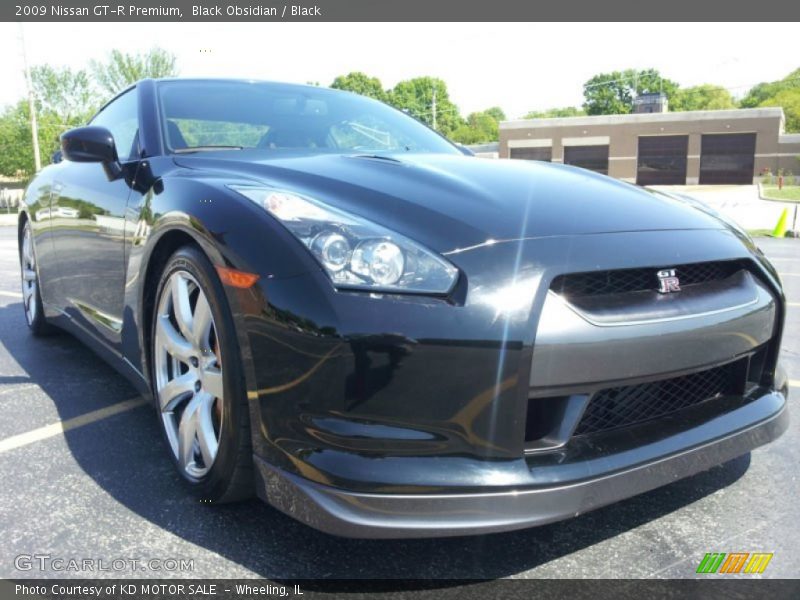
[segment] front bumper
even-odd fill
[[[775,372],[783,318],[783,299],[779,287],[736,236],[719,230],[614,234],[496,244],[454,257],[465,274],[450,299],[335,292],[323,275],[310,274],[282,279],[264,277],[243,302],[242,326],[247,333],[245,362],[252,371],[248,382],[255,457],[259,466],[261,497],[293,517],[328,532],[353,537],[411,537],[457,535],[522,528],[565,518],[654,488],[729,460],[777,437],[785,428],[783,385]],[[626,310],[599,310],[587,304],[567,306],[550,290],[555,277],[565,273],[584,273],[598,269],[598,257],[612,267],[633,269],[716,261],[748,261],[747,273],[670,298],[655,298]],[[597,433],[580,428],[585,409],[621,397],[647,399],[653,385],[678,385],[684,378],[720,370],[726,370],[725,385],[713,387],[698,404],[687,409],[680,393],[668,393],[675,403],[637,426],[619,422]]]
[[[788,427],[785,391],[763,391],[759,396],[731,411],[710,419],[693,428],[670,431],[667,423],[666,435],[647,444],[625,448],[624,443],[608,444],[612,451],[587,461],[578,456],[572,461],[566,456],[563,463],[531,469],[544,484],[535,486],[474,493],[358,493],[320,484],[279,469],[258,458],[259,494],[276,508],[313,527],[334,535],[363,538],[410,538],[469,535],[514,530],[558,521],[658,487],[705,470],[742,455],[779,437]],[[627,437],[637,437],[628,430]]]

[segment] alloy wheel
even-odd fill
[[[35,256],[33,243],[31,226],[27,225],[23,234],[21,273],[23,300],[23,304],[26,318],[29,325],[33,325],[35,319],[37,315],[37,295],[38,291]]]
[[[178,270],[171,275],[163,287],[157,306],[154,346],[155,383],[159,410],[169,443],[181,469],[190,479],[199,479],[207,474],[216,459],[223,416],[223,374],[217,331],[208,298],[193,275],[184,270]]]

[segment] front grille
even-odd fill
[[[593,395],[573,435],[585,435],[632,425],[661,417],[721,395],[742,393],[741,360],[723,366],[684,376],[643,384],[605,389]]]
[[[720,261],[714,262],[695,263],[675,266],[612,270],[560,275],[553,280],[551,288],[556,293],[569,297],[581,297],[608,294],[619,294],[642,291],[655,291],[659,287],[657,272],[662,269],[675,268],[681,287],[726,279],[744,267],[739,261]]]

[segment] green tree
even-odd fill
[[[782,107],[786,118],[785,128],[787,132],[800,132],[800,69],[797,69],[779,81],[758,84],[753,87],[741,101],[740,106],[744,108],[759,107]]]
[[[391,91],[389,95],[389,102],[396,107],[407,111],[412,115],[433,127],[434,113],[434,99],[435,97],[436,130],[446,136],[453,134],[464,122],[459,113],[458,107],[450,100],[445,82],[440,79],[426,76],[399,82]]]
[[[39,146],[43,164],[48,164],[50,157],[59,147],[59,136],[66,130],[84,124],[98,107],[94,100],[95,95],[88,74],[83,70],[72,70],[68,68],[56,68],[49,65],[39,65],[31,68],[31,78],[34,94],[38,125]],[[34,163],[28,102],[22,99],[17,104],[7,107],[0,116],[0,173],[6,176],[31,176],[34,171]]]
[[[6,107],[0,115],[0,175],[11,177],[30,177],[34,172],[34,161],[31,137],[29,104],[27,100],[20,100],[17,104]],[[42,111],[38,119],[38,136],[43,164],[48,164],[50,156],[59,148],[59,136],[64,130],[62,123],[54,113]]]
[[[498,124],[502,121],[505,121],[507,118],[505,113],[500,107],[494,106],[496,107],[491,107],[483,111],[486,114],[492,117]]]
[[[112,51],[106,62],[90,61],[92,73],[96,82],[101,89],[110,96],[115,95],[131,84],[143,78],[149,78],[172,77],[178,74],[175,56],[167,51],[160,48],[154,48],[144,53],[132,54],[124,53],[116,49]]]
[[[786,132],[793,133],[800,132],[800,87],[797,88],[781,90],[773,96],[763,101],[759,106],[764,107],[770,107],[775,106],[783,108],[785,116],[785,128]]]
[[[505,119],[504,113],[497,106],[484,111],[471,113],[464,122],[455,129],[450,136],[452,140],[464,144],[474,144],[484,142],[490,142],[498,140],[499,121]]]
[[[721,86],[710,84],[702,84],[693,87],[678,89],[669,100],[669,111],[678,111],[716,110],[736,108],[736,105],[732,96],[728,90]]]
[[[350,72],[349,74],[336,77],[330,87],[336,89],[349,91],[355,93],[382,101],[387,101],[387,94],[378,78],[369,76],[362,72]]]
[[[627,69],[623,71],[616,71],[596,75],[584,84],[584,102],[583,107],[587,114],[591,115],[614,114],[626,114],[632,112],[634,97],[646,93],[663,92],[668,99],[672,97],[680,86],[674,81],[662,77],[656,69],[637,70],[633,69]]]
[[[559,118],[566,117],[585,116],[586,112],[582,109],[577,107],[565,107],[561,108],[553,108],[542,111],[532,111],[526,114],[523,118],[525,119],[548,118]]]
[[[52,114],[67,128],[83,123],[87,120],[98,106],[94,100],[95,95],[87,72],[83,70],[74,71],[68,68],[55,68],[49,65],[40,65],[31,68],[31,78],[35,97],[38,101],[37,113]]]
[[[780,92],[789,89],[800,88],[800,67],[781,80],[772,82],[762,82],[752,87],[740,102],[740,107],[745,108],[749,108],[763,106],[763,103],[773,98]]]

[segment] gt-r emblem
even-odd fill
[[[657,276],[659,280],[659,286],[658,291],[661,293],[669,293],[681,291],[679,279],[676,275],[676,269],[666,269],[657,272]]]

